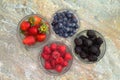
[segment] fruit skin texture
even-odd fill
[[[27,36],[23,39],[23,43],[26,45],[30,45],[28,46],[35,44],[35,42],[36,42],[34,37],[32,36]]]
[[[58,47],[58,51],[61,53],[65,53],[66,51],[66,46],[64,45],[59,45]]]
[[[51,50],[56,50],[57,48],[57,44],[53,43],[50,45]]]
[[[60,53],[58,51],[54,51],[53,53],[52,51],[52,57],[55,59],[59,57],[60,57]]]
[[[27,31],[30,27],[30,23],[27,21],[23,21],[20,25],[20,29],[23,31]]]
[[[64,59],[67,61],[71,60],[72,58],[71,54],[67,52],[65,55]]]
[[[61,72],[62,72],[63,67],[61,65],[57,65],[55,69],[56,71],[60,73]]]
[[[38,42],[41,42],[45,40],[46,38],[46,34],[38,34],[36,37]]]
[[[49,69],[47,70],[52,69],[52,67],[50,63],[51,62],[45,61],[45,66],[44,64],[45,69]]]
[[[33,35],[37,35],[38,32],[37,27],[31,27],[31,29],[30,27],[28,31],[29,33],[29,34]]]
[[[39,17],[35,15],[36,16],[33,16],[29,18],[29,22],[33,25],[37,25],[41,23],[42,19],[42,18]]]
[[[49,47],[48,46],[44,46],[43,51],[43,53],[45,53],[49,55],[51,54],[51,51]]]

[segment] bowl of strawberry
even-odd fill
[[[50,35],[50,27],[48,21],[40,15],[38,14],[31,14],[33,15],[28,15],[26,16],[19,22],[18,27],[18,36],[22,43],[23,44],[25,44],[23,45],[30,47],[28,46],[33,46],[37,45],[42,44],[46,41],[47,41]]]
[[[53,42],[49,43],[49,44],[44,46],[43,49],[40,54],[39,58],[41,62],[41,65],[45,72],[46,72],[53,75],[60,75],[65,73],[69,70],[71,66],[73,61],[73,57],[70,50],[68,46],[60,42]]]

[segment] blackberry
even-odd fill
[[[95,30],[88,30],[87,32],[87,36],[90,38],[97,36],[96,35],[94,31]]]
[[[74,43],[75,41],[75,44],[79,46],[82,45],[82,40],[78,38],[75,38]]]

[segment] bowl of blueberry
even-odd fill
[[[19,35],[17,35],[20,42],[26,47],[38,47],[39,45],[43,45],[48,39],[49,41],[50,33],[50,26],[48,22],[45,18],[38,14],[30,14],[32,15],[28,15],[23,18],[19,23],[17,29],[17,34]]]
[[[76,35],[73,42],[73,50],[72,50],[74,55],[76,59],[81,61],[85,63],[93,63],[97,62],[102,59],[105,53],[106,49],[106,43],[104,38],[98,31],[92,30],[85,30],[77,34]]]
[[[67,38],[71,37],[76,33],[79,28],[79,20],[77,14],[75,13],[76,12],[68,9],[63,9],[65,10],[60,10],[56,12],[53,16],[53,20],[52,18],[51,22],[52,20],[51,24],[53,31],[56,35],[62,37],[63,38]]]
[[[51,75],[55,75],[55,76],[64,74],[65,73],[69,70],[72,64],[73,60],[73,56],[71,52],[72,52],[69,47],[65,44],[61,42],[57,41],[51,41],[51,42],[44,46],[42,50],[40,52],[39,59],[40,65],[41,63],[41,68],[47,73]]]

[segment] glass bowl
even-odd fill
[[[66,74],[64,73],[68,72],[72,65],[73,61],[73,57],[72,52],[70,48],[71,47],[68,47],[65,43],[58,41],[52,41],[47,44],[45,45],[50,46],[51,43],[61,44],[62,45],[66,45],[67,48],[66,49],[68,53],[69,51],[72,56],[72,61],[71,59],[68,63],[68,66],[63,68],[62,72],[60,72],[60,73],[54,70],[48,70],[44,68],[44,62],[45,62],[41,55],[43,49],[41,49],[38,60],[39,60],[40,66],[44,71],[45,72],[50,75],[58,76],[61,75]]]
[[[49,40],[51,33],[51,27],[49,23],[46,19],[47,18],[45,18],[39,14],[30,14],[32,15],[28,15],[23,18],[19,23],[17,29],[17,36],[22,46],[25,46],[25,48],[34,48],[40,46],[41,46]],[[28,19],[32,16],[37,16],[41,18],[42,18],[42,22],[48,23],[46,24],[49,26],[48,29],[48,33],[46,33],[46,39],[42,42],[36,42],[35,44],[30,46],[26,45],[23,44],[22,41],[25,36],[21,33],[20,26],[20,25],[24,20],[27,21],[28,21]]]
[[[78,55],[80,54],[76,54],[74,49],[75,47],[74,39],[79,37],[80,36],[85,35],[83,36],[88,36],[86,34],[88,30],[83,30],[85,31],[80,32],[74,36],[74,38],[72,42],[73,47],[72,50],[74,57],[79,61],[81,61],[85,63],[89,64],[97,62],[101,60],[105,54],[106,50],[106,42],[102,34],[95,30],[92,30],[95,32],[96,36],[102,38],[103,42],[100,47],[100,55],[96,58],[98,58],[97,61],[88,61],[88,59],[83,59]]]
[[[68,39],[72,37],[73,37],[74,34],[75,35],[80,27],[80,23],[79,18],[75,10],[67,9],[61,9],[57,11],[55,11],[57,12],[53,14],[51,21],[52,31],[56,36],[57,37],[59,37],[65,39],[67,38]],[[77,24],[78,28],[74,30],[76,31],[74,32],[73,35],[70,36],[66,37],[61,36],[55,32],[53,28],[52,23],[54,19],[54,16],[58,13],[65,12],[63,11],[68,11],[73,14],[77,21]],[[72,33],[71,32],[71,34],[72,34]]]

